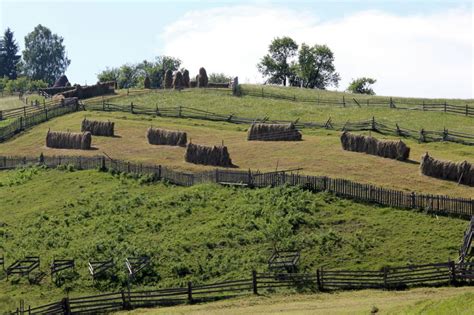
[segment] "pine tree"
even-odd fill
[[[18,51],[18,45],[15,41],[13,37],[13,32],[8,27],[0,41],[0,77],[6,76],[10,79],[17,79],[17,65],[20,60],[20,55],[17,55]]]

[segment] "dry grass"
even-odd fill
[[[114,120],[116,137],[112,138],[94,137],[94,145],[99,151],[69,151],[46,148],[44,144],[44,130],[49,127],[53,130],[66,130],[79,131],[83,113],[75,113],[48,121],[5,143],[0,143],[0,155],[38,155],[42,152],[46,155],[74,154],[79,155],[95,155],[105,151],[111,157],[146,163],[157,163],[185,170],[206,170],[214,168],[187,163],[182,159],[186,148],[169,146],[150,146],[144,134],[150,124],[157,125],[163,128],[185,131],[192,138],[192,142],[211,146],[224,140],[232,156],[232,161],[242,169],[273,171],[278,164],[278,169],[303,168],[301,173],[346,178],[358,181],[401,190],[469,197],[474,197],[474,192],[472,188],[454,183],[420,175],[419,166],[420,158],[426,151],[433,152],[439,159],[456,160],[468,159],[472,162],[473,147],[447,143],[437,143],[419,144],[413,141],[406,141],[416,162],[401,163],[397,161],[368,155],[345,151],[340,147],[339,132],[320,130],[304,130],[304,140],[296,142],[250,142],[246,140],[246,127],[217,122],[208,122],[196,120],[152,118],[135,115],[116,113],[94,113],[87,114],[89,119],[104,120]]]

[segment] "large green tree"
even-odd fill
[[[61,75],[66,71],[71,61],[67,57],[65,47],[63,43],[64,39],[56,34],[53,34],[50,29],[40,24],[30,33],[25,38],[25,50],[23,51],[24,69],[25,74],[31,78],[37,80],[42,80],[51,84]]]
[[[287,78],[294,76],[293,68],[291,62],[291,58],[296,57],[298,46],[294,40],[289,37],[282,37],[280,38],[275,38],[271,43],[269,47],[269,53],[263,57],[257,67],[264,77],[268,77],[267,82],[269,83],[286,85],[287,81]]]
[[[376,80],[372,78],[366,77],[362,77],[357,79],[353,79],[350,83],[347,89],[347,91],[354,93],[361,94],[375,95],[375,91],[370,86],[376,83]]]
[[[313,88],[326,89],[327,87],[332,85],[337,87],[341,76],[335,71],[334,60],[334,55],[327,45],[315,45],[311,47],[303,43],[300,48],[298,57],[299,69],[299,77],[303,86],[307,88]]]
[[[17,65],[20,60],[21,56],[17,54],[18,52],[18,46],[13,36],[14,35],[10,28],[7,28],[2,39],[0,39],[0,78],[5,76],[12,80],[17,79]]]

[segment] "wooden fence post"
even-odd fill
[[[425,111],[425,102],[423,99],[422,107],[422,111]]]
[[[445,100],[444,105],[444,111],[446,114],[447,110],[447,103]]]
[[[413,210],[416,206],[416,196],[415,192],[412,192],[410,196],[411,206],[411,207]]]
[[[346,107],[345,98],[343,95],[343,102],[342,100],[343,107]]]
[[[258,294],[257,277],[257,273],[254,269],[252,272],[252,280],[253,294]]]
[[[426,138],[424,129],[421,129],[420,132],[420,136],[419,141],[422,142],[426,142]]]
[[[249,167],[248,174],[248,183],[247,181],[248,186],[252,186],[252,176],[250,168]]]
[[[384,267],[383,270],[383,277],[384,285],[383,283],[384,289],[388,289],[387,277],[388,273],[388,269],[389,269],[388,267]]]
[[[376,131],[376,123],[374,115],[372,118],[371,125],[371,129],[372,131]]]
[[[45,108],[45,120],[48,120],[48,110],[49,109]]]
[[[456,276],[456,267],[454,261],[449,261],[450,277],[450,281],[451,285],[456,285],[457,281]]]
[[[103,155],[101,158],[101,170],[105,170],[106,166],[105,165],[105,158]]]
[[[187,288],[188,300],[191,304],[193,299],[192,296],[192,282],[190,281],[189,280]]]
[[[317,286],[319,291],[322,291],[323,289],[323,287],[321,279],[320,271],[318,268],[316,273],[317,277]]]
[[[0,110],[0,120],[3,120],[3,111]],[[467,108],[467,105],[466,106]],[[467,113],[467,110],[466,111]]]
[[[102,97],[102,108],[104,112],[105,110],[105,101]]]
[[[469,116],[469,107],[466,103],[465,115],[468,116]],[[0,121],[1,119],[1,112],[0,114]]]
[[[219,171],[217,168],[215,171],[215,182],[218,183],[219,183]]]
[[[130,111],[133,115],[134,113],[134,109],[133,111],[134,107],[133,103],[132,101],[130,107]]]
[[[64,298],[63,298],[61,302],[63,309],[63,311],[65,315],[69,315],[71,314],[71,310],[70,306],[69,299],[68,297]]]
[[[158,180],[161,180],[162,168],[162,166],[160,165],[158,165]]]

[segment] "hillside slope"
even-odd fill
[[[16,259],[31,255],[40,255],[42,270],[46,271],[52,258],[75,258],[79,278],[56,287],[47,276],[39,285],[31,285],[24,279],[13,278],[0,280],[0,311],[16,308],[19,298],[25,298],[28,304],[36,305],[59,299],[69,290],[71,296],[116,289],[125,284],[126,277],[122,263],[127,256],[148,255],[153,256],[153,267],[148,276],[138,280],[132,287],[165,287],[183,285],[188,281],[203,283],[246,277],[254,269],[261,271],[267,270],[266,262],[274,246],[280,249],[300,249],[302,255],[300,271],[314,272],[317,267],[357,269],[440,261],[455,260],[466,222],[458,219],[426,216],[426,214],[358,204],[323,193],[316,194],[289,187],[258,189],[244,189],[226,188],[214,185],[204,185],[187,188],[171,186],[163,183],[147,184],[143,181],[96,171],[65,171],[30,168],[22,170],[0,172],[0,197],[2,204],[0,211],[0,255],[5,254],[7,267]],[[93,282],[87,272],[87,260],[115,258],[119,267],[118,275],[110,280]]]

